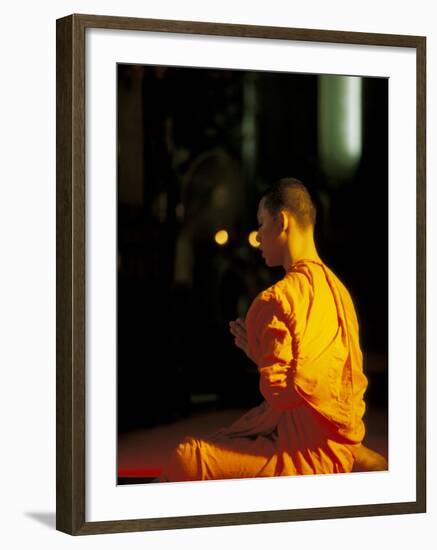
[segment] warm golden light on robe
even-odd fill
[[[214,479],[350,472],[354,463],[353,453],[362,441],[365,431],[362,419],[365,409],[363,395],[367,386],[367,379],[363,373],[358,324],[353,302],[346,288],[326,266],[318,262],[300,261],[276,284],[259,294],[252,304],[246,316],[246,324],[250,352],[257,365],[260,377],[260,391],[265,400],[261,405],[249,411],[233,424],[204,439],[186,438],[178,447],[169,462],[165,475],[169,481],[204,479]]]

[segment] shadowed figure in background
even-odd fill
[[[236,343],[256,365],[259,373],[259,385],[264,401],[232,424],[202,439],[187,436],[173,452],[164,471],[163,481],[178,481],[261,477],[350,472],[354,470],[386,470],[388,465],[384,457],[361,445],[365,432],[363,417],[365,410],[364,394],[367,387],[359,341],[359,328],[354,305],[348,290],[319,257],[314,240],[316,209],[305,186],[294,178],[286,178],[279,181],[260,201],[258,211],[260,251],[268,267],[283,266],[285,274],[281,280],[258,295],[250,307],[245,320],[238,319],[229,324]]]

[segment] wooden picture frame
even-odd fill
[[[426,229],[426,37],[397,35],[197,22],[143,19],[76,14],[57,20],[57,200],[57,418],[56,422],[57,446],[57,529],[72,535],[77,535],[264,523],[426,512]],[[86,50],[85,33],[89,28],[162,33],[232,37],[403,48],[416,50],[416,196],[417,202],[416,253],[416,499],[410,501],[344,506],[166,517],[91,522],[86,520],[86,423],[87,419],[85,386],[86,374],[85,332],[86,328],[86,193],[85,100]]]

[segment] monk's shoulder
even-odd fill
[[[292,308],[297,309],[311,301],[313,293],[313,281],[310,273],[303,271],[290,271],[278,284],[278,293],[283,297],[282,299],[289,303]]]
[[[276,314],[280,312],[287,314],[290,308],[289,304],[286,297],[283,292],[282,287],[279,283],[276,283],[261,291],[252,302],[248,312],[248,318],[254,320],[256,317],[265,316],[269,314]]]
[[[281,302],[281,297],[278,292],[276,285],[273,285],[261,291],[256,297],[253,303],[253,305],[259,308],[277,307]]]
[[[300,273],[296,273],[290,272],[283,278],[263,291],[258,296],[259,306],[268,307],[281,311],[287,316],[291,315],[297,304],[301,302],[303,296],[308,294],[308,283]]]

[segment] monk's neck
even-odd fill
[[[283,266],[286,272],[290,271],[294,265],[300,261],[307,260],[312,261],[321,262],[321,260],[318,253],[313,240],[311,239],[307,241],[295,244],[290,244],[286,251],[284,259]]]

